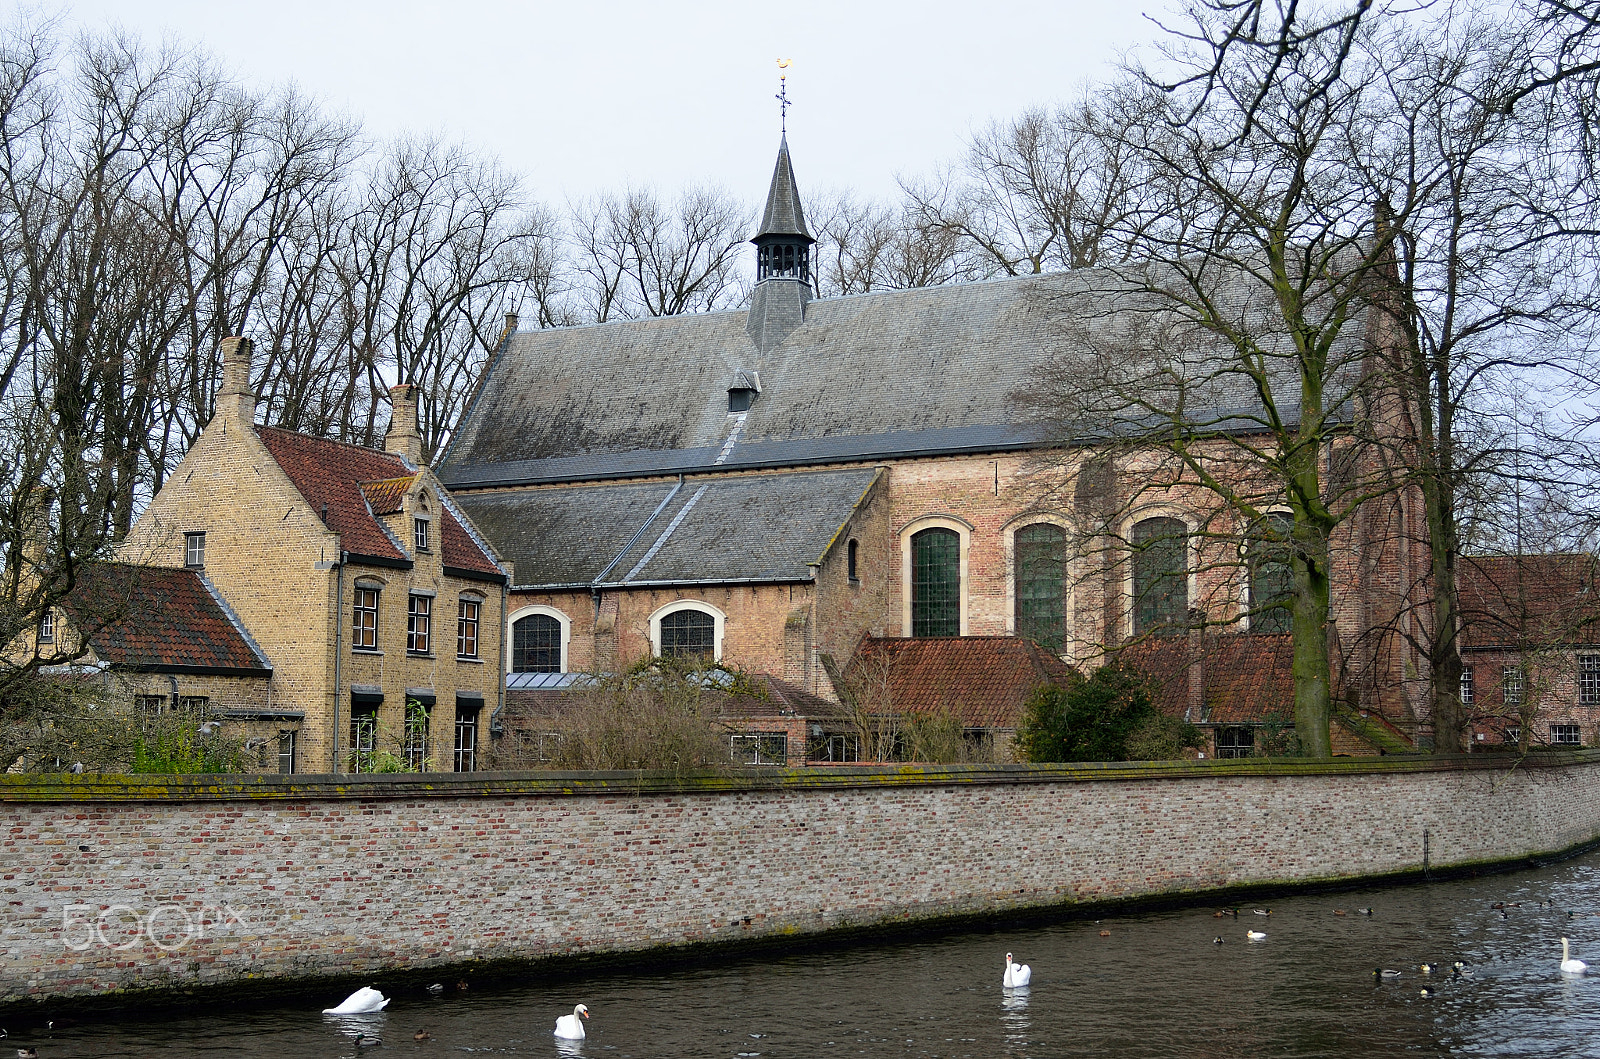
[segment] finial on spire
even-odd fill
[[[780,103],[780,120],[781,130],[786,136],[786,115],[787,107],[791,104],[786,95],[786,71],[792,64],[792,60],[781,58],[776,61],[780,72],[780,91],[775,97]]]

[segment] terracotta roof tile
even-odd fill
[[[143,669],[179,667],[270,673],[272,669],[241,634],[195,570],[106,563],[90,567],[65,605],[74,626],[92,632],[89,639],[97,658],[112,665]]]
[[[403,508],[403,500],[405,495],[416,481],[418,475],[414,475],[360,483],[361,490],[373,514],[381,516],[400,512]]]
[[[449,507],[445,507],[441,515],[441,545],[443,563],[452,568],[468,570],[492,576],[502,576],[502,572],[478,545],[457,518]]]
[[[909,714],[949,710],[967,727],[1014,728],[1027,700],[1038,687],[1050,683],[1063,683],[1071,667],[1026,638],[995,637],[865,638],[847,668],[845,677],[867,710],[885,709]]]
[[[1293,718],[1292,635],[1231,633],[1205,636],[1199,661],[1204,685],[1201,716],[1186,716],[1193,723],[1226,724],[1260,723],[1269,719]],[[1127,646],[1118,655],[1125,663],[1145,675],[1158,708],[1171,716],[1184,717],[1190,713],[1190,643],[1187,637],[1150,638]]]
[[[1585,552],[1516,556],[1467,556],[1460,558],[1457,572],[1464,646],[1475,647],[1600,642],[1600,595],[1595,582],[1600,569],[1595,556]]]

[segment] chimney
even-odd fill
[[[511,312],[505,313],[505,324],[502,336],[502,342],[513,335],[518,331],[519,323],[519,317],[517,313]]]
[[[251,388],[250,379],[252,366],[253,340],[243,337],[229,337],[222,340],[223,378],[216,400],[216,417],[229,416],[254,424],[256,396]]]
[[[418,389],[415,385],[402,383],[389,389],[392,406],[391,418],[384,444],[385,451],[402,456],[414,466],[420,466],[422,447],[418,426]]]
[[[22,553],[25,564],[35,570],[44,565],[49,553],[52,528],[52,512],[56,496],[53,489],[45,485],[36,485],[29,491],[23,526]]]

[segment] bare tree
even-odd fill
[[[818,242],[812,253],[814,287],[819,297],[832,297],[878,290],[932,286],[971,278],[957,235],[947,228],[921,228],[907,208],[863,201],[846,191],[820,198],[808,209]]]

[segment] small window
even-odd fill
[[[738,733],[730,736],[733,760],[738,764],[765,766],[782,766],[787,764],[787,735],[782,732],[759,732],[755,733]]]
[[[404,743],[404,755],[407,768],[413,771],[424,771],[427,767],[429,724],[431,704],[422,702],[414,698],[408,698],[406,705]]]
[[[278,772],[284,774],[293,774],[296,770],[296,751],[297,733],[293,730],[284,730],[279,732],[278,741]]]
[[[1519,743],[1521,738],[1521,731],[1520,726],[1509,726],[1504,729],[1503,739],[1504,743],[1513,745]]]
[[[1254,730],[1248,727],[1232,726],[1218,729],[1216,733],[1216,758],[1246,758],[1252,756],[1254,747]]]
[[[1517,707],[1522,705],[1524,689],[1524,675],[1522,669],[1518,666],[1505,666],[1502,671],[1502,682],[1501,686],[1503,705],[1511,707]]]
[[[180,699],[180,708],[186,712],[205,712],[209,705],[209,696],[185,696]]]
[[[1580,726],[1575,724],[1551,724],[1550,729],[1550,741],[1552,745],[1569,746],[1581,746]]]
[[[379,590],[371,587],[363,587],[358,585],[355,589],[354,598],[352,636],[352,647],[357,650],[377,650],[376,633],[377,629]]]
[[[1470,665],[1462,668],[1460,679],[1458,698],[1462,707],[1469,709],[1474,705],[1475,697],[1474,671]]]
[[[454,772],[473,772],[476,768],[476,754],[478,731],[478,707],[458,702],[455,729],[454,758]]]
[[[475,659],[479,657],[479,626],[481,602],[463,598],[458,603],[458,658]]]
[[[158,716],[166,712],[170,699],[164,695],[138,695],[136,699],[136,706],[139,713],[148,716]]]
[[[190,532],[185,534],[185,566],[191,568],[202,568],[205,564],[205,532]]]
[[[699,610],[681,609],[662,616],[660,620],[660,635],[661,655],[668,657],[697,657],[713,660],[715,656],[715,619],[712,615]]]
[[[748,411],[752,407],[756,394],[756,390],[745,388],[733,388],[728,390],[728,413],[735,413]]]
[[[847,546],[847,575],[850,582],[860,583],[858,562],[859,544],[857,540],[850,539]]]
[[[376,747],[377,719],[377,704],[352,706],[349,747],[350,753],[350,771],[356,773],[372,772],[373,758]]]
[[[428,654],[430,649],[431,597],[413,594],[408,597],[407,652],[414,654]]]
[[[1600,655],[1578,655],[1578,705],[1588,707],[1600,706]]]
[[[37,637],[37,642],[42,645],[55,643],[55,618],[53,610],[46,609],[40,619]]]
[[[430,520],[426,518],[414,518],[413,522],[414,532],[414,547],[417,552],[426,552],[430,550]]]

